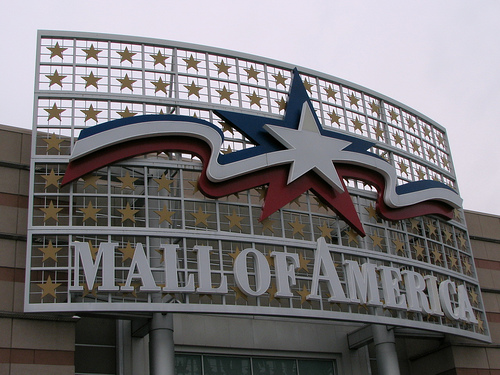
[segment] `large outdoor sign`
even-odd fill
[[[40,40],[32,166],[32,175],[26,297],[26,311],[63,312],[201,312],[289,316],[379,323],[422,328],[488,339],[485,317],[444,130],[428,119],[397,102],[344,81],[277,62],[196,46],[145,40],[128,41],[104,36],[87,40],[86,34],[59,36],[41,32]]]

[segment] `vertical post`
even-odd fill
[[[175,371],[174,340],[173,342],[173,314],[153,313],[153,316],[150,322],[149,341],[149,350],[150,372],[151,375],[174,375]]]
[[[376,352],[376,357],[379,374],[388,375],[400,375],[398,360],[396,350],[394,330],[384,325],[372,325],[373,338]]]

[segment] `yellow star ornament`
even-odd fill
[[[51,218],[58,222],[59,221],[58,217],[58,213],[62,210],[62,208],[58,208],[54,206],[53,201],[49,201],[49,207],[45,207],[39,208],[43,213],[44,211],[44,222]]]
[[[133,221],[131,222],[135,223],[135,218],[134,216],[140,211],[137,209],[133,209],[131,208],[129,203],[127,201],[126,207],[123,209],[118,209],[118,210],[122,215],[121,223],[122,221],[122,223],[128,220]]]
[[[82,208],[78,209],[80,211],[85,214],[83,219],[84,223],[87,219],[91,219],[95,222],[97,222],[97,219],[96,214],[103,209],[94,208],[92,203],[90,200],[86,208]]]
[[[47,48],[51,53],[50,59],[51,57],[51,59],[56,56],[61,57],[59,58],[63,59],[63,57],[62,53],[69,48],[64,48],[60,46],[58,42],[55,43],[57,44],[53,47],[47,47]]]
[[[52,185],[59,189],[59,179],[60,179],[64,176],[59,176],[55,174],[54,169],[51,169],[50,173],[48,175],[44,175],[40,176],[45,180],[45,189]]]
[[[41,288],[43,291],[41,298],[42,300],[45,296],[49,295],[54,296],[52,297],[56,298],[56,294],[55,290],[62,284],[60,283],[56,283],[52,282],[51,276],[49,275],[45,283],[39,284],[36,285]]]
[[[60,75],[56,69],[54,73],[51,75],[46,75],[47,79],[48,77],[50,81],[49,87],[50,87],[55,84],[60,85],[58,86],[62,87],[62,80],[68,76],[66,76]]]
[[[50,240],[48,245],[46,246],[48,247],[41,248],[37,248],[43,253],[43,257],[42,262],[44,262],[49,259],[53,259],[57,264],[57,258],[56,254],[63,248],[59,247],[54,247],[51,240]]]

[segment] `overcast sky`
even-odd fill
[[[0,29],[0,124],[31,128],[32,122],[36,35],[38,29],[80,31],[140,36],[187,42],[223,48],[262,56],[313,69],[354,82],[395,99],[423,113],[447,129],[460,190],[466,209],[500,215],[500,201],[497,191],[500,181],[497,165],[500,157],[500,126],[495,116],[500,104],[500,1],[431,0],[407,1],[401,0],[329,1],[219,0],[150,0],[145,2],[126,0],[75,1],[71,0],[20,0],[2,3]]]

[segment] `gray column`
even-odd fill
[[[396,350],[394,328],[383,325],[372,325],[373,338],[376,351],[376,358],[378,369],[378,373],[382,375],[400,375],[398,360]]]
[[[174,375],[175,369],[174,343],[173,336],[173,315],[171,314],[154,313],[150,323],[149,340],[149,350],[150,372],[151,375]]]

